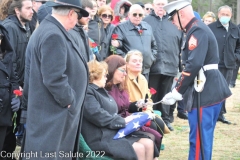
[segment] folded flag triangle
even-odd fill
[[[125,128],[120,129],[114,137],[113,139],[117,139],[122,138],[137,130],[144,125],[150,120],[151,120],[151,117],[146,113],[140,112],[135,113],[131,114],[134,115],[136,118],[129,122],[125,127]]]

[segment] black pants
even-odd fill
[[[156,75],[151,75],[150,73],[149,80],[149,87],[155,88],[154,89],[158,92],[154,95],[152,95],[152,98],[153,102],[157,102],[161,100],[167,93],[171,91],[171,89],[173,81],[174,76],[168,76],[160,74]],[[164,105],[160,103],[154,106],[153,105],[153,109],[161,111],[162,115],[162,118],[165,123],[170,123],[170,119],[169,115],[170,107],[168,105]]]
[[[233,74],[231,79],[230,84],[235,87],[236,83],[237,75],[238,75],[239,67],[240,66],[238,63],[237,66],[233,71]]]
[[[8,128],[7,126],[6,133],[4,141],[4,144],[2,149],[3,153],[13,153],[15,151],[16,145],[16,138],[14,133],[13,132],[13,126],[9,126]],[[13,159],[9,157],[7,158],[1,158],[0,156],[0,160],[11,160]],[[5,154],[2,155],[5,157]]]
[[[233,69],[221,68],[219,68],[219,70],[222,74],[224,77],[228,85],[229,85],[233,74]],[[226,110],[225,103],[227,101],[224,101],[222,106],[220,114],[219,113],[219,118],[221,118],[222,117],[225,112],[226,114]]]
[[[6,136],[7,130],[7,126],[0,126],[0,152],[1,152],[3,147],[5,138]]]

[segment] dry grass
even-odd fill
[[[218,122],[215,129],[212,160],[240,160],[240,118],[240,80],[238,80],[235,88],[231,89],[233,94],[230,98],[227,99],[227,114],[225,114],[226,119],[232,122],[234,124],[229,125]],[[165,146],[165,150],[161,151],[161,155],[160,155],[159,159],[164,160],[184,160],[188,159],[188,153],[189,147],[188,136],[189,132],[188,121],[180,119],[176,116],[176,110],[174,114],[176,118],[172,124],[175,130],[169,134],[164,136],[163,143]]]

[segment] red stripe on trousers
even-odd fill
[[[195,160],[200,160],[200,149],[201,151],[200,144],[200,140],[199,131],[199,127],[197,124],[198,127],[197,128],[196,143],[196,149]],[[200,108],[200,124],[202,121],[202,108]]]

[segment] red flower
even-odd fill
[[[143,32],[143,30],[138,30],[139,34],[141,35]]]
[[[151,123],[151,121],[148,121],[145,125],[146,127],[150,127]]]
[[[94,48],[98,46],[97,43],[93,42],[95,43],[91,43],[91,48]]]
[[[14,90],[13,93],[17,96],[15,97],[22,96],[22,91],[18,90]]]
[[[112,39],[115,40],[119,37],[118,36],[117,34],[112,34]]]
[[[157,91],[153,88],[150,88],[150,94],[152,95],[156,94]]]

